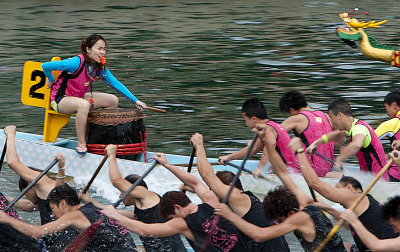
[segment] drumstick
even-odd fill
[[[157,112],[166,113],[167,111],[163,109],[156,108],[148,106],[147,105],[147,109]]]

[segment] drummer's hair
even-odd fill
[[[109,48],[109,46],[107,42],[104,38],[104,37],[98,34],[93,34],[89,36],[81,41],[80,49],[81,53],[81,55],[82,53],[87,61],[88,59],[87,52],[86,48],[91,48],[97,41],[102,40],[105,42],[107,48]]]
[[[169,219],[171,215],[175,214],[175,212],[174,205],[178,205],[182,207],[186,207],[191,201],[186,195],[186,194],[180,191],[169,191],[164,194],[161,198],[158,208],[158,214],[161,218],[168,219]]]
[[[381,207],[381,217],[382,219],[387,220],[390,218],[397,219],[395,220],[400,221],[400,196],[395,196],[391,198]]]
[[[73,206],[74,206],[80,203],[80,201],[76,192],[76,191],[67,184],[63,184],[65,185],[57,186],[52,189],[47,198],[47,205],[49,206],[50,203],[54,203],[58,206],[61,201],[61,200],[65,200],[68,205]]]
[[[295,195],[285,186],[281,185],[282,186],[277,186],[272,190],[270,190],[264,199],[263,204],[264,213],[266,218],[270,220],[275,220],[281,217],[287,217],[291,211],[299,211],[299,203]]]
[[[216,175],[225,185],[229,185],[232,183],[235,176],[236,175],[232,172],[228,171],[218,171],[216,174]],[[241,182],[239,178],[236,180],[235,187],[238,189],[243,191],[243,187]]]
[[[345,115],[348,116],[352,116],[352,111],[350,106],[348,102],[343,98],[338,98],[329,104],[328,109],[328,111],[330,111],[336,116],[340,112]]]
[[[132,184],[134,184],[140,177],[139,175],[135,174],[131,174],[127,176],[126,175],[125,180],[126,180]],[[145,181],[143,179],[138,185],[138,186],[142,186],[146,188],[147,190],[148,188],[148,187]]]
[[[279,104],[280,111],[285,113],[289,113],[290,109],[291,108],[297,110],[299,110],[308,106],[306,99],[302,93],[296,90],[292,90],[283,94],[280,99]]]
[[[394,102],[396,102],[397,106],[400,106],[400,90],[395,90],[397,91],[393,91],[389,93],[388,93],[384,99],[383,104],[387,104],[389,105],[393,103]]]
[[[246,116],[250,118],[254,116],[260,119],[266,119],[268,118],[266,109],[262,102],[258,99],[256,98],[252,98],[245,101],[242,106],[242,113],[245,113]]]
[[[19,183],[19,187],[20,191],[23,191],[29,184],[29,182],[24,179],[21,177],[20,176]]]
[[[358,180],[353,177],[349,176],[344,176],[337,182],[340,183],[344,186],[349,185],[347,184],[351,184],[355,189],[360,189],[362,192],[363,190],[361,183]]]

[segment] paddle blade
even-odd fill
[[[82,250],[92,239],[96,233],[98,229],[105,219],[103,217],[96,222],[94,223],[83,232],[75,238],[75,240],[70,243],[63,251],[64,252],[78,252]]]

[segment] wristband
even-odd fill
[[[64,176],[57,176],[56,179],[64,179],[66,177]]]
[[[65,170],[65,166],[61,168],[62,167],[57,168],[60,170]]]
[[[304,152],[304,148],[302,147],[298,149],[295,151],[295,154],[303,153]]]
[[[329,140],[326,134],[323,134],[321,137],[321,139],[325,142],[323,143],[328,143],[329,141]]]

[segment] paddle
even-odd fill
[[[157,112],[166,113],[167,111],[163,109],[156,108],[148,106],[147,105],[147,109]]]
[[[333,166],[334,162],[334,161],[327,157],[317,152],[312,153],[320,157],[326,161],[332,164]]]
[[[51,164],[44,170],[43,170],[41,174],[32,181],[17,197],[10,203],[8,205],[4,210],[5,212],[9,210],[15,203],[25,195],[27,191],[33,187],[50,169],[59,161],[57,160],[53,160]]]
[[[376,183],[387,170],[391,165],[393,161],[391,158],[386,164],[379,172],[364,191],[359,196],[356,200],[350,207],[349,209],[352,211],[358,206],[361,201],[369,192]],[[323,241],[318,247],[315,251],[316,252],[320,252],[326,245],[330,240],[334,234],[338,231],[339,227],[345,222],[342,218],[332,229],[325,239]]]
[[[194,156],[196,152],[196,150],[193,146],[192,151],[190,158],[190,159],[187,170],[188,173],[191,173],[191,171],[194,159]],[[181,191],[185,192],[183,193],[186,193],[186,190],[185,189]]]
[[[105,155],[101,162],[97,168],[95,172],[85,188],[84,189],[82,193],[84,194],[87,193],[88,190],[91,185],[96,177],[97,177],[98,174],[106,161],[108,157],[108,155]]]
[[[2,167],[4,161],[5,153],[6,155],[7,144],[7,140],[6,138],[2,153],[0,160],[0,172]]]
[[[94,223],[74,239],[63,251],[64,252],[78,252],[80,251],[86,246],[96,233],[101,224],[104,222],[105,218],[103,215],[99,220]],[[157,160],[151,167],[147,169],[139,179],[122,195],[120,199],[113,204],[115,208],[134,190],[136,186],[138,186],[143,180],[155,167],[158,163]]]

